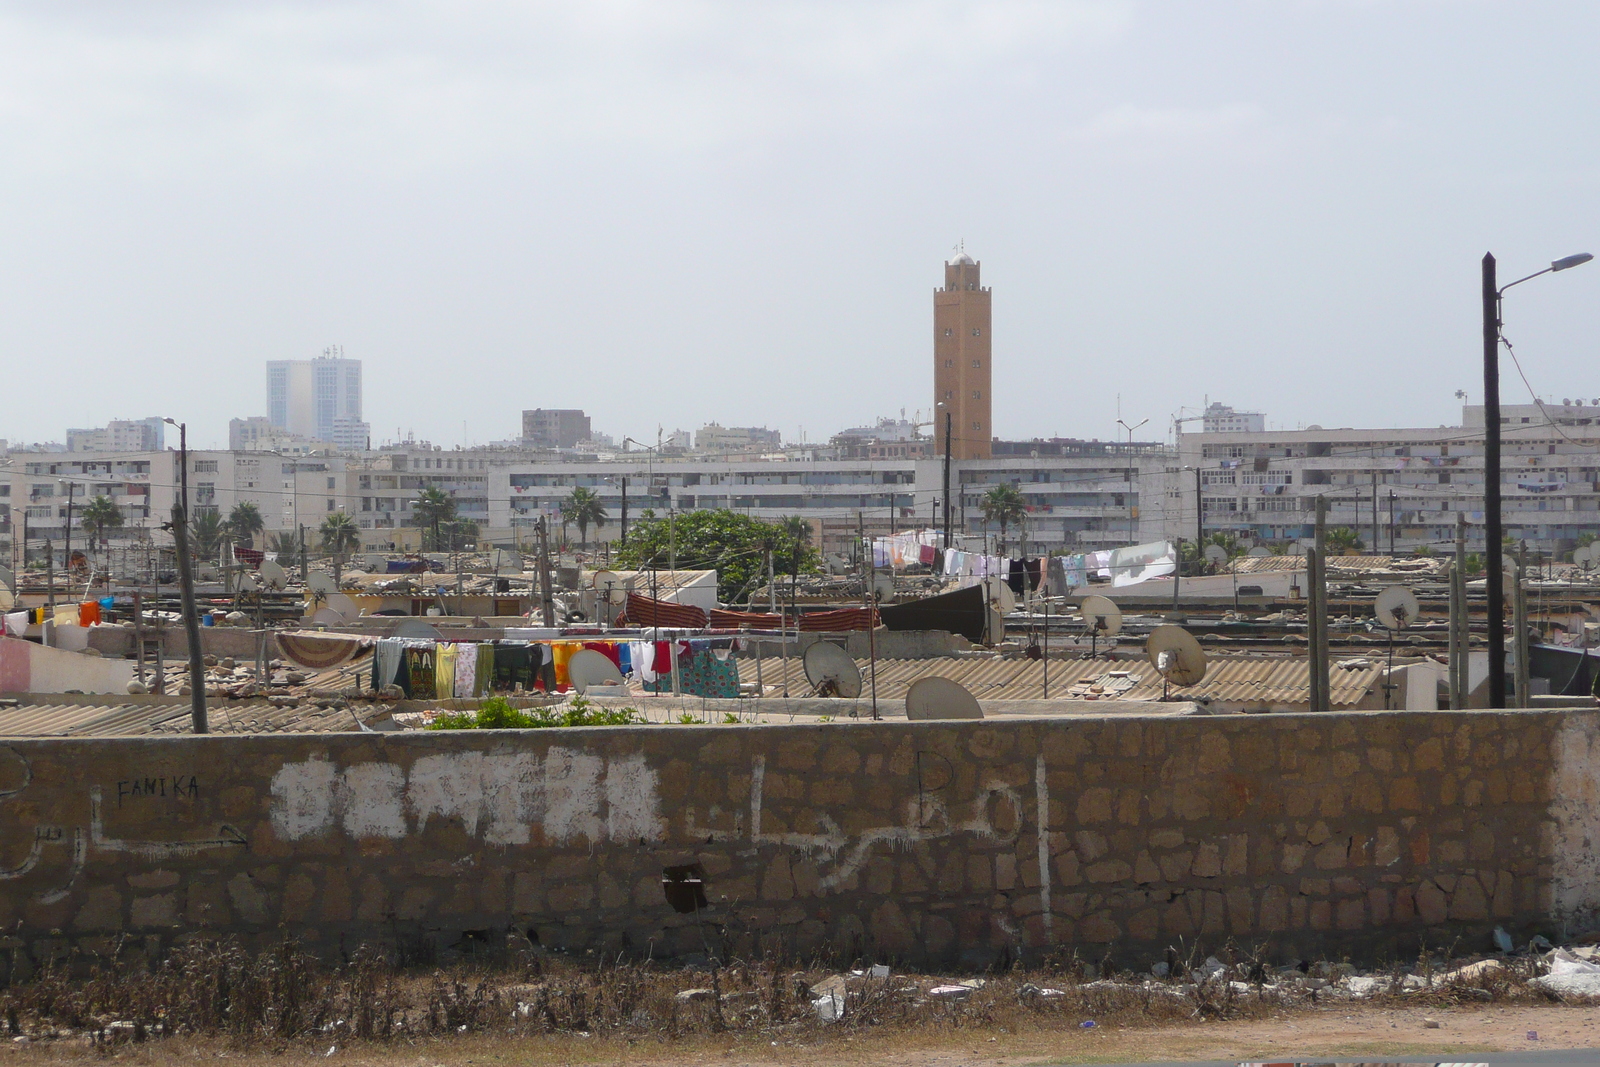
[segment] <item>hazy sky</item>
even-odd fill
[[[0,348],[4,351],[2,437],[61,440],[65,427],[154,414],[188,419],[197,445],[224,445],[229,417],[265,413],[263,360],[312,357],[333,343],[366,364],[366,412],[376,443],[408,432],[444,445],[515,437],[523,407],[583,407],[599,430],[650,440],[657,428],[761,423],[814,440],[872,417],[931,407],[932,291],[960,239],[994,288],[995,430],[1004,437],[1115,435],[1117,412],[1159,437],[1179,408],[1219,399],[1286,425],[1434,425],[1458,418],[1457,388],[1481,397],[1478,258],[1493,249],[1508,280],[1573,251],[1600,251],[1599,5],[1590,0],[1008,0],[956,3],[911,0],[213,3],[0,3]],[[1507,297],[1507,329],[1540,395],[1600,397],[1600,262],[1520,287]],[[1508,364],[1505,400],[1528,398]]]

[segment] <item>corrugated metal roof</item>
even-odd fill
[[[190,733],[190,705],[185,698],[170,702],[86,705],[69,703],[0,708],[0,737],[93,736],[130,736]],[[359,729],[350,709],[318,707],[310,703],[289,707],[278,707],[265,702],[235,702],[208,700],[208,724],[212,734],[344,732]]]
[[[901,699],[913,681],[934,675],[959,682],[981,700],[1044,700],[1044,662],[997,656],[878,660],[875,668],[879,699]],[[1193,700],[1204,696],[1221,702],[1309,704],[1309,663],[1305,657],[1211,656],[1205,681],[1193,687],[1171,687],[1170,695]],[[1163,694],[1163,679],[1145,660],[1052,660],[1050,664],[1050,698],[1115,698],[1129,700],[1159,700]],[[1381,682],[1381,664],[1348,670],[1335,666],[1331,672],[1331,696],[1335,706],[1353,706],[1364,700]],[[788,683],[791,696],[810,691],[799,657],[788,658]],[[769,686],[784,682],[782,661],[767,657],[762,662],[762,681]],[[756,672],[752,656],[740,656],[740,678],[745,681],[755,680]],[[870,677],[871,664],[865,659],[856,661],[865,680]],[[1125,673],[1126,677],[1113,677],[1113,672]]]
[[[1373,574],[1390,574],[1395,576],[1432,577],[1443,575],[1449,560],[1445,557],[1426,558],[1356,555],[1352,556],[1329,556],[1327,565],[1330,572]],[[1229,566],[1233,574],[1249,574],[1306,570],[1305,556],[1269,555],[1256,557],[1247,556],[1234,559]]]

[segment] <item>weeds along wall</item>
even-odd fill
[[[231,934],[260,945],[290,934],[327,956],[373,941],[422,958],[527,937],[547,950],[663,957],[814,954],[977,966],[1068,951],[1144,967],[1171,945],[1264,947],[1277,957],[1409,955],[1422,941],[1485,947],[1495,924],[1523,937],[1583,927],[1600,899],[1597,715],[1549,712],[1356,714],[631,727],[562,730],[14,741],[0,747],[0,924],[18,976],[54,957],[124,950],[158,955],[186,936]]]

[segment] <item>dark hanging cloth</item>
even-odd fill
[[[1027,574],[1027,586],[1031,591],[1039,588],[1042,576],[1042,560],[1038,558],[1024,560],[1025,569]]]
[[[527,692],[534,688],[537,675],[537,646],[506,644],[497,643],[494,648],[492,687],[495,691],[514,691],[519,685]]]
[[[1007,583],[1015,595],[1020,596],[1024,595],[1026,571],[1023,559],[1010,559]]]
[[[407,649],[407,656],[406,660],[409,672],[410,696],[416,699],[436,699],[435,678],[435,649],[431,647]]]

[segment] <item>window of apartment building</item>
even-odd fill
[[[944,396],[946,400],[953,399],[953,390],[946,390]]]
[[[336,506],[336,501],[333,499],[326,499],[326,509],[324,510],[331,512],[335,510]]]
[[[972,359],[972,367],[976,369],[981,368],[982,364],[981,359]]]
[[[973,328],[971,332],[973,337],[981,336],[981,328]]]
[[[28,518],[49,518],[52,514],[52,508],[49,506],[39,506],[35,507],[27,507],[26,514]]]
[[[331,476],[326,479],[326,485],[327,489],[332,490],[336,488],[336,478]]]
[[[972,397],[975,400],[982,400],[982,395],[981,390],[973,390]]]
[[[201,482],[196,485],[195,497],[196,503],[200,505],[214,504],[216,495],[214,482]]]
[[[372,498],[368,497],[363,497],[361,500],[361,505],[360,510],[363,512],[370,512],[372,509]]]
[[[983,424],[979,421],[974,421],[972,424],[972,428],[974,431],[981,432],[983,428]]]
[[[946,328],[944,331],[944,336],[952,336],[953,332],[952,328]]]
[[[944,366],[947,368],[953,368],[954,363],[953,359],[946,359],[944,362]]]

